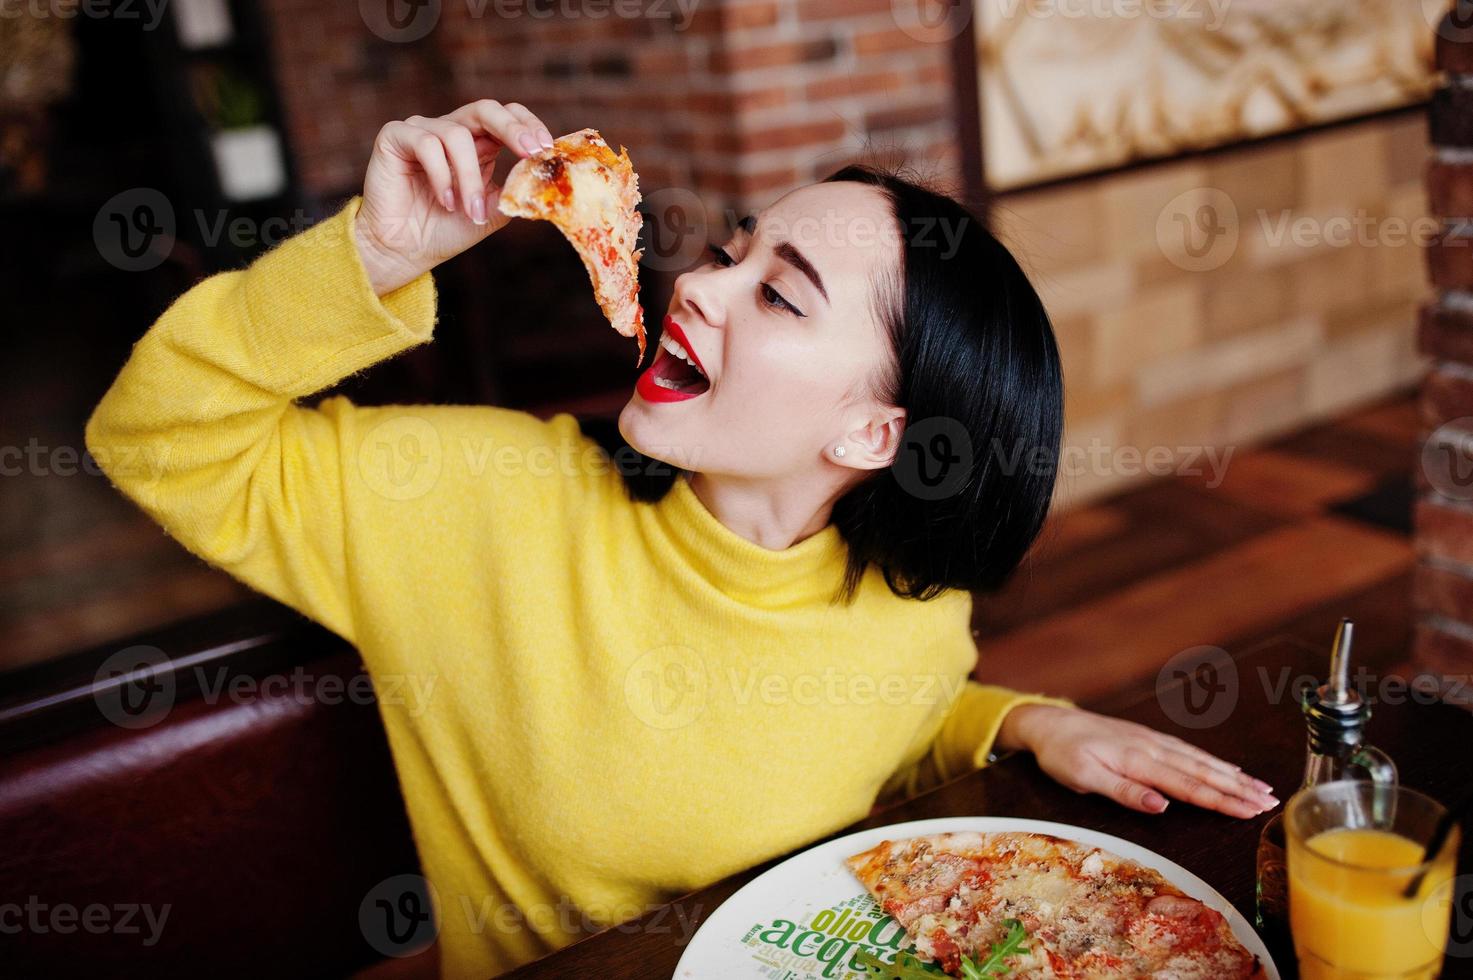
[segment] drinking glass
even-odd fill
[[[1311,786],[1295,794],[1286,805],[1290,927],[1302,980],[1434,980],[1440,973],[1449,932],[1453,881],[1460,837],[1456,826],[1438,854],[1423,862],[1423,852],[1445,808],[1435,800],[1410,788],[1360,780],[1342,780]],[[1420,874],[1423,878],[1413,898],[1403,896],[1408,884]]]

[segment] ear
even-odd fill
[[[871,470],[886,468],[892,464],[898,451],[905,428],[906,410],[893,406],[882,406],[872,415],[847,433],[837,444],[846,447],[843,457],[834,456],[829,449],[829,461],[851,468]]]

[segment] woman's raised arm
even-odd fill
[[[355,372],[431,339],[437,300],[429,269],[495,230],[495,188],[484,188],[497,150],[507,144],[523,156],[548,139],[539,121],[522,108],[478,101],[438,120],[418,117],[385,125],[375,144],[363,191],[335,215],[267,252],[246,269],[212,275],[178,298],[134,347],[131,356],[86,424],[86,447],[109,478],[187,548],[250,585],[355,640],[347,576],[345,484],[368,476],[352,447],[363,445],[364,412],[340,397],[310,409],[293,404]]]

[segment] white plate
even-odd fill
[[[766,871],[735,893],[706,919],[689,944],[676,969],[675,980],[852,980],[861,976],[841,966],[853,949],[827,943],[802,945],[805,953],[831,948],[825,957],[832,962],[819,962],[813,955],[801,956],[760,938],[765,933],[774,938],[786,927],[773,924],[781,919],[793,924],[795,937],[825,909],[838,920],[849,909],[847,921],[878,908],[842,861],[885,840],[948,832],[1027,832],[1049,834],[1099,848],[1158,871],[1176,887],[1224,915],[1236,937],[1262,961],[1267,980],[1279,980],[1279,974],[1262,940],[1235,907],[1199,877],[1156,853],[1123,839],[1076,826],[1046,821],[1005,817],[962,817],[915,821],[862,831],[813,847]],[[896,933],[882,930],[879,938],[888,938]],[[891,919],[891,931],[900,929]]]

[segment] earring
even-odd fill
[[[841,457],[845,455],[847,449],[842,445],[837,445],[833,447],[833,452],[836,457]]]

